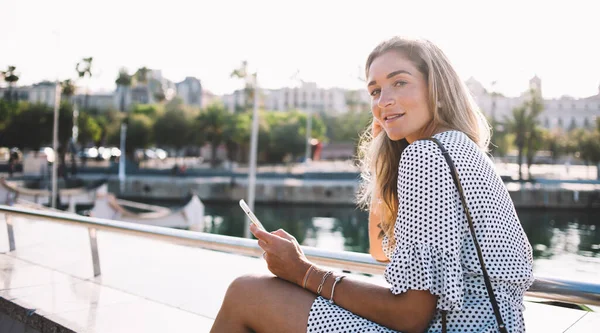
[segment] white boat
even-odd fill
[[[196,194],[192,194],[184,206],[175,209],[171,209],[159,206],[118,199],[113,194],[99,192],[96,202],[89,215],[93,217],[123,221],[149,225],[202,231],[204,218],[204,205]]]
[[[52,193],[51,191],[44,189],[37,189],[27,188],[24,181],[8,181],[4,177],[0,177],[0,204],[12,205],[16,201],[21,200],[41,205],[50,206]],[[76,212],[76,205],[83,204],[93,205],[97,198],[97,194],[102,192],[107,192],[108,187],[105,179],[84,186],[69,188],[58,189],[59,202],[63,204],[68,203],[67,211],[74,213]]]

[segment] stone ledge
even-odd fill
[[[40,315],[35,313],[35,309],[27,309],[0,296],[0,330],[4,333],[75,333],[75,332]],[[13,321],[13,324],[7,326],[7,321]],[[14,325],[14,321],[20,323],[19,325]],[[8,327],[8,331],[4,330]]]

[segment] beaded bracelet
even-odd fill
[[[334,291],[337,283],[341,281],[346,276],[337,276],[332,286],[331,296],[330,297],[329,302],[330,304],[334,304],[334,300],[333,299],[334,295]]]
[[[322,289],[327,277],[332,274],[332,271],[329,271],[325,273],[317,290],[317,295],[320,296],[322,291]]]

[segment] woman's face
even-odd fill
[[[372,99],[371,108],[375,120],[379,122],[391,140],[395,141],[405,139],[411,143],[419,138],[421,130],[432,120],[433,116],[428,104],[428,89],[426,79],[413,63],[399,52],[389,51],[376,58],[369,67],[367,81],[367,87]]]

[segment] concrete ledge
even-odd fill
[[[48,332],[57,333],[74,333],[74,331],[52,321],[47,318],[35,313],[35,309],[27,309],[0,296],[0,332],[5,333],[44,333]]]

